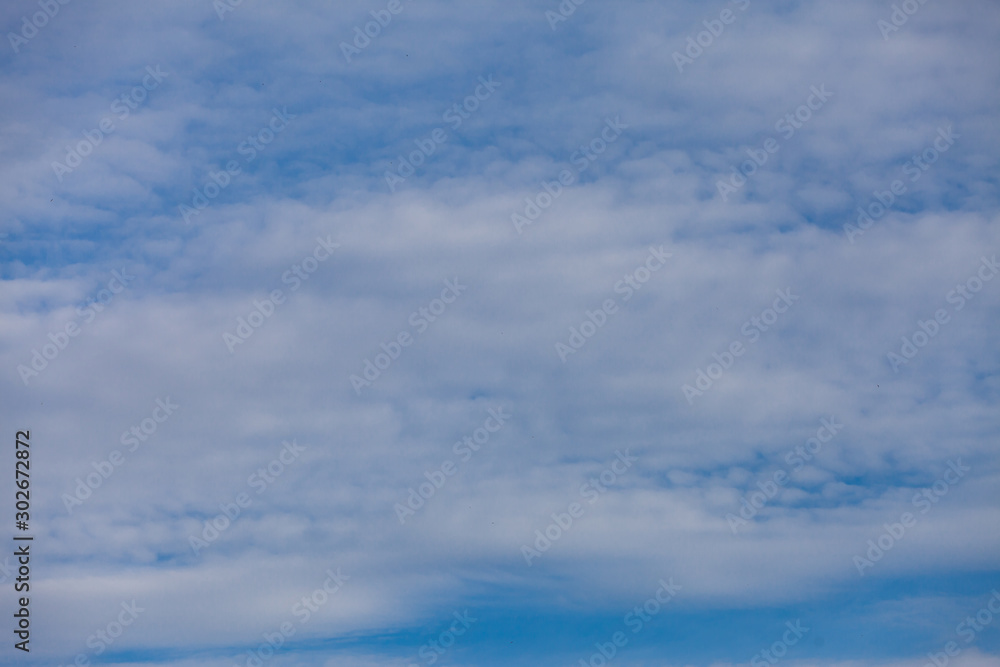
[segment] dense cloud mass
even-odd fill
[[[869,2],[408,0],[272,3],[244,0],[150,3],[15,0],[0,7],[7,44],[0,51],[0,267],[0,380],[6,457],[0,495],[14,536],[14,433],[30,429],[30,654],[17,649],[14,546],[0,560],[6,626],[1,664],[200,666],[606,665],[1000,667],[999,468],[1000,182],[1000,9],[992,0]]]

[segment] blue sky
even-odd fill
[[[999,411],[1000,218],[998,105],[1000,12],[994,2],[597,2],[310,2],[41,3],[18,0],[0,6],[0,203],[0,417],[6,433],[32,430],[32,652],[3,643],[0,664],[112,664],[162,667],[532,665],[921,667],[935,659],[963,667],[1000,667]],[[0,558],[4,610],[15,609],[11,564]],[[13,499],[13,475],[3,475],[0,496]]]

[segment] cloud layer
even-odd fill
[[[151,6],[67,3],[31,33],[39,3],[13,2],[0,9],[10,48],[3,53],[1,197],[3,420],[8,431],[32,430],[33,640],[30,658],[7,646],[4,664],[70,664],[77,656],[137,665],[247,665],[253,655],[270,665],[588,664],[623,631],[612,661],[633,665],[758,664],[797,620],[810,629],[775,660],[823,665],[922,665],[955,641],[959,667],[1000,665],[1000,636],[993,621],[961,626],[990,604],[998,579],[997,346],[1000,301],[996,123],[1000,16],[994,3],[648,3],[303,3],[269,6],[223,0]],[[143,610],[110,642],[123,604]],[[680,587],[668,603],[652,605],[662,580]]]

